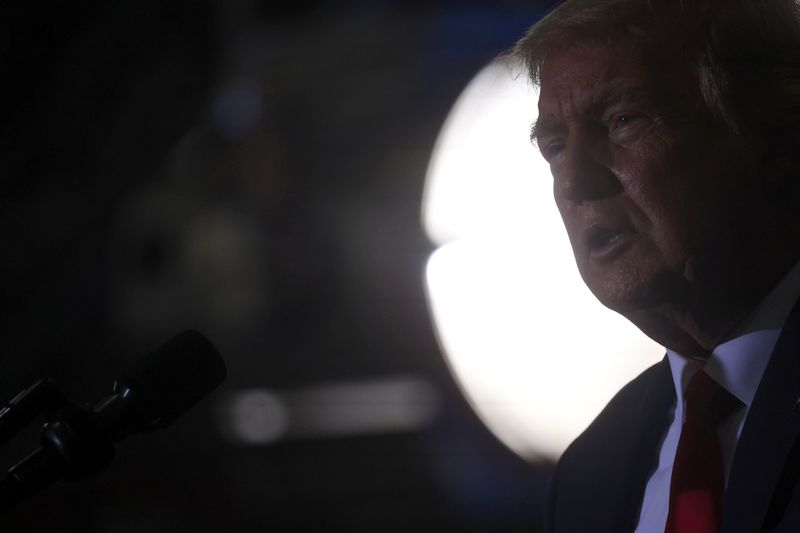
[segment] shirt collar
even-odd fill
[[[716,381],[748,407],[752,402],[784,323],[800,294],[800,262],[798,262],[782,280],[767,295],[754,310],[728,338],[714,349],[705,364],[690,360],[671,350],[667,351],[679,405],[682,405],[683,392],[690,378],[702,368]]]

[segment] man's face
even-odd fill
[[[554,179],[554,196],[570,238],[579,270],[585,282],[601,302],[628,317],[645,308],[661,305],[685,292],[736,283],[737,263],[750,252],[737,245],[737,233],[748,226],[762,205],[755,157],[714,122],[703,104],[697,82],[687,68],[654,59],[643,50],[617,45],[584,43],[557,51],[546,58],[541,75],[540,116],[534,132],[542,154],[549,161]]]

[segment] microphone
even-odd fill
[[[220,384],[226,377],[225,363],[212,343],[201,334],[193,330],[187,330],[166,342],[149,355],[136,362],[116,381],[112,395],[97,403],[93,409],[98,424],[110,432],[115,442],[134,432],[148,432],[168,426]]]
[[[149,355],[134,363],[115,383],[112,393],[89,409],[70,405],[45,424],[41,433],[41,447],[9,470],[0,481],[0,511],[6,510],[60,478],[73,479],[100,471],[109,464],[114,455],[116,442],[134,433],[148,432],[168,426],[220,384],[227,377],[225,363],[212,343],[201,334],[192,330],[187,330],[166,342]]]

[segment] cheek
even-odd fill
[[[682,150],[663,135],[652,134],[632,147],[625,149],[620,149],[615,155],[616,173],[627,194],[635,198],[653,198],[670,194],[675,191],[675,185],[674,174],[683,173],[684,165],[679,161],[683,159],[681,155]]]
[[[679,143],[670,141],[668,135],[653,136],[636,147],[629,155],[627,165],[617,174],[627,194],[637,208],[633,216],[638,216],[637,224],[639,228],[649,233],[665,246],[673,247],[685,239],[695,225],[701,222],[707,212],[709,193],[714,190],[713,179],[709,174],[704,163],[707,154],[700,143],[692,139]]]
[[[580,251],[582,247],[579,245],[581,237],[581,230],[577,221],[577,208],[570,202],[556,199],[556,205],[559,211],[564,226],[567,232],[576,260],[580,261]]]
[[[676,271],[689,269],[694,260],[721,246],[721,242],[730,240],[730,233],[749,206],[757,204],[759,194],[753,157],[749,150],[734,146],[718,136],[710,134],[684,134],[680,142],[670,142],[664,137],[638,152],[634,169],[639,179],[631,179],[628,185],[629,194],[650,224],[649,232],[654,243],[660,251],[668,269]]]

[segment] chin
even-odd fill
[[[696,341],[685,329],[680,327],[681,321],[674,316],[671,309],[662,307],[647,309],[640,309],[624,314],[625,318],[637,327],[647,336],[655,342],[686,357],[702,361],[709,353],[707,349],[699,345]]]
[[[656,303],[650,294],[654,291],[648,289],[647,284],[642,284],[640,278],[635,275],[627,275],[623,272],[616,275],[595,276],[591,278],[584,276],[584,281],[595,297],[606,307],[623,315],[651,305]]]
[[[691,285],[684,276],[683,268],[664,261],[658,251],[649,250],[635,250],[639,253],[629,253],[613,262],[603,263],[584,262],[578,267],[584,281],[596,298],[606,307],[624,315],[646,309],[665,307],[682,308],[691,298],[693,290]]]

